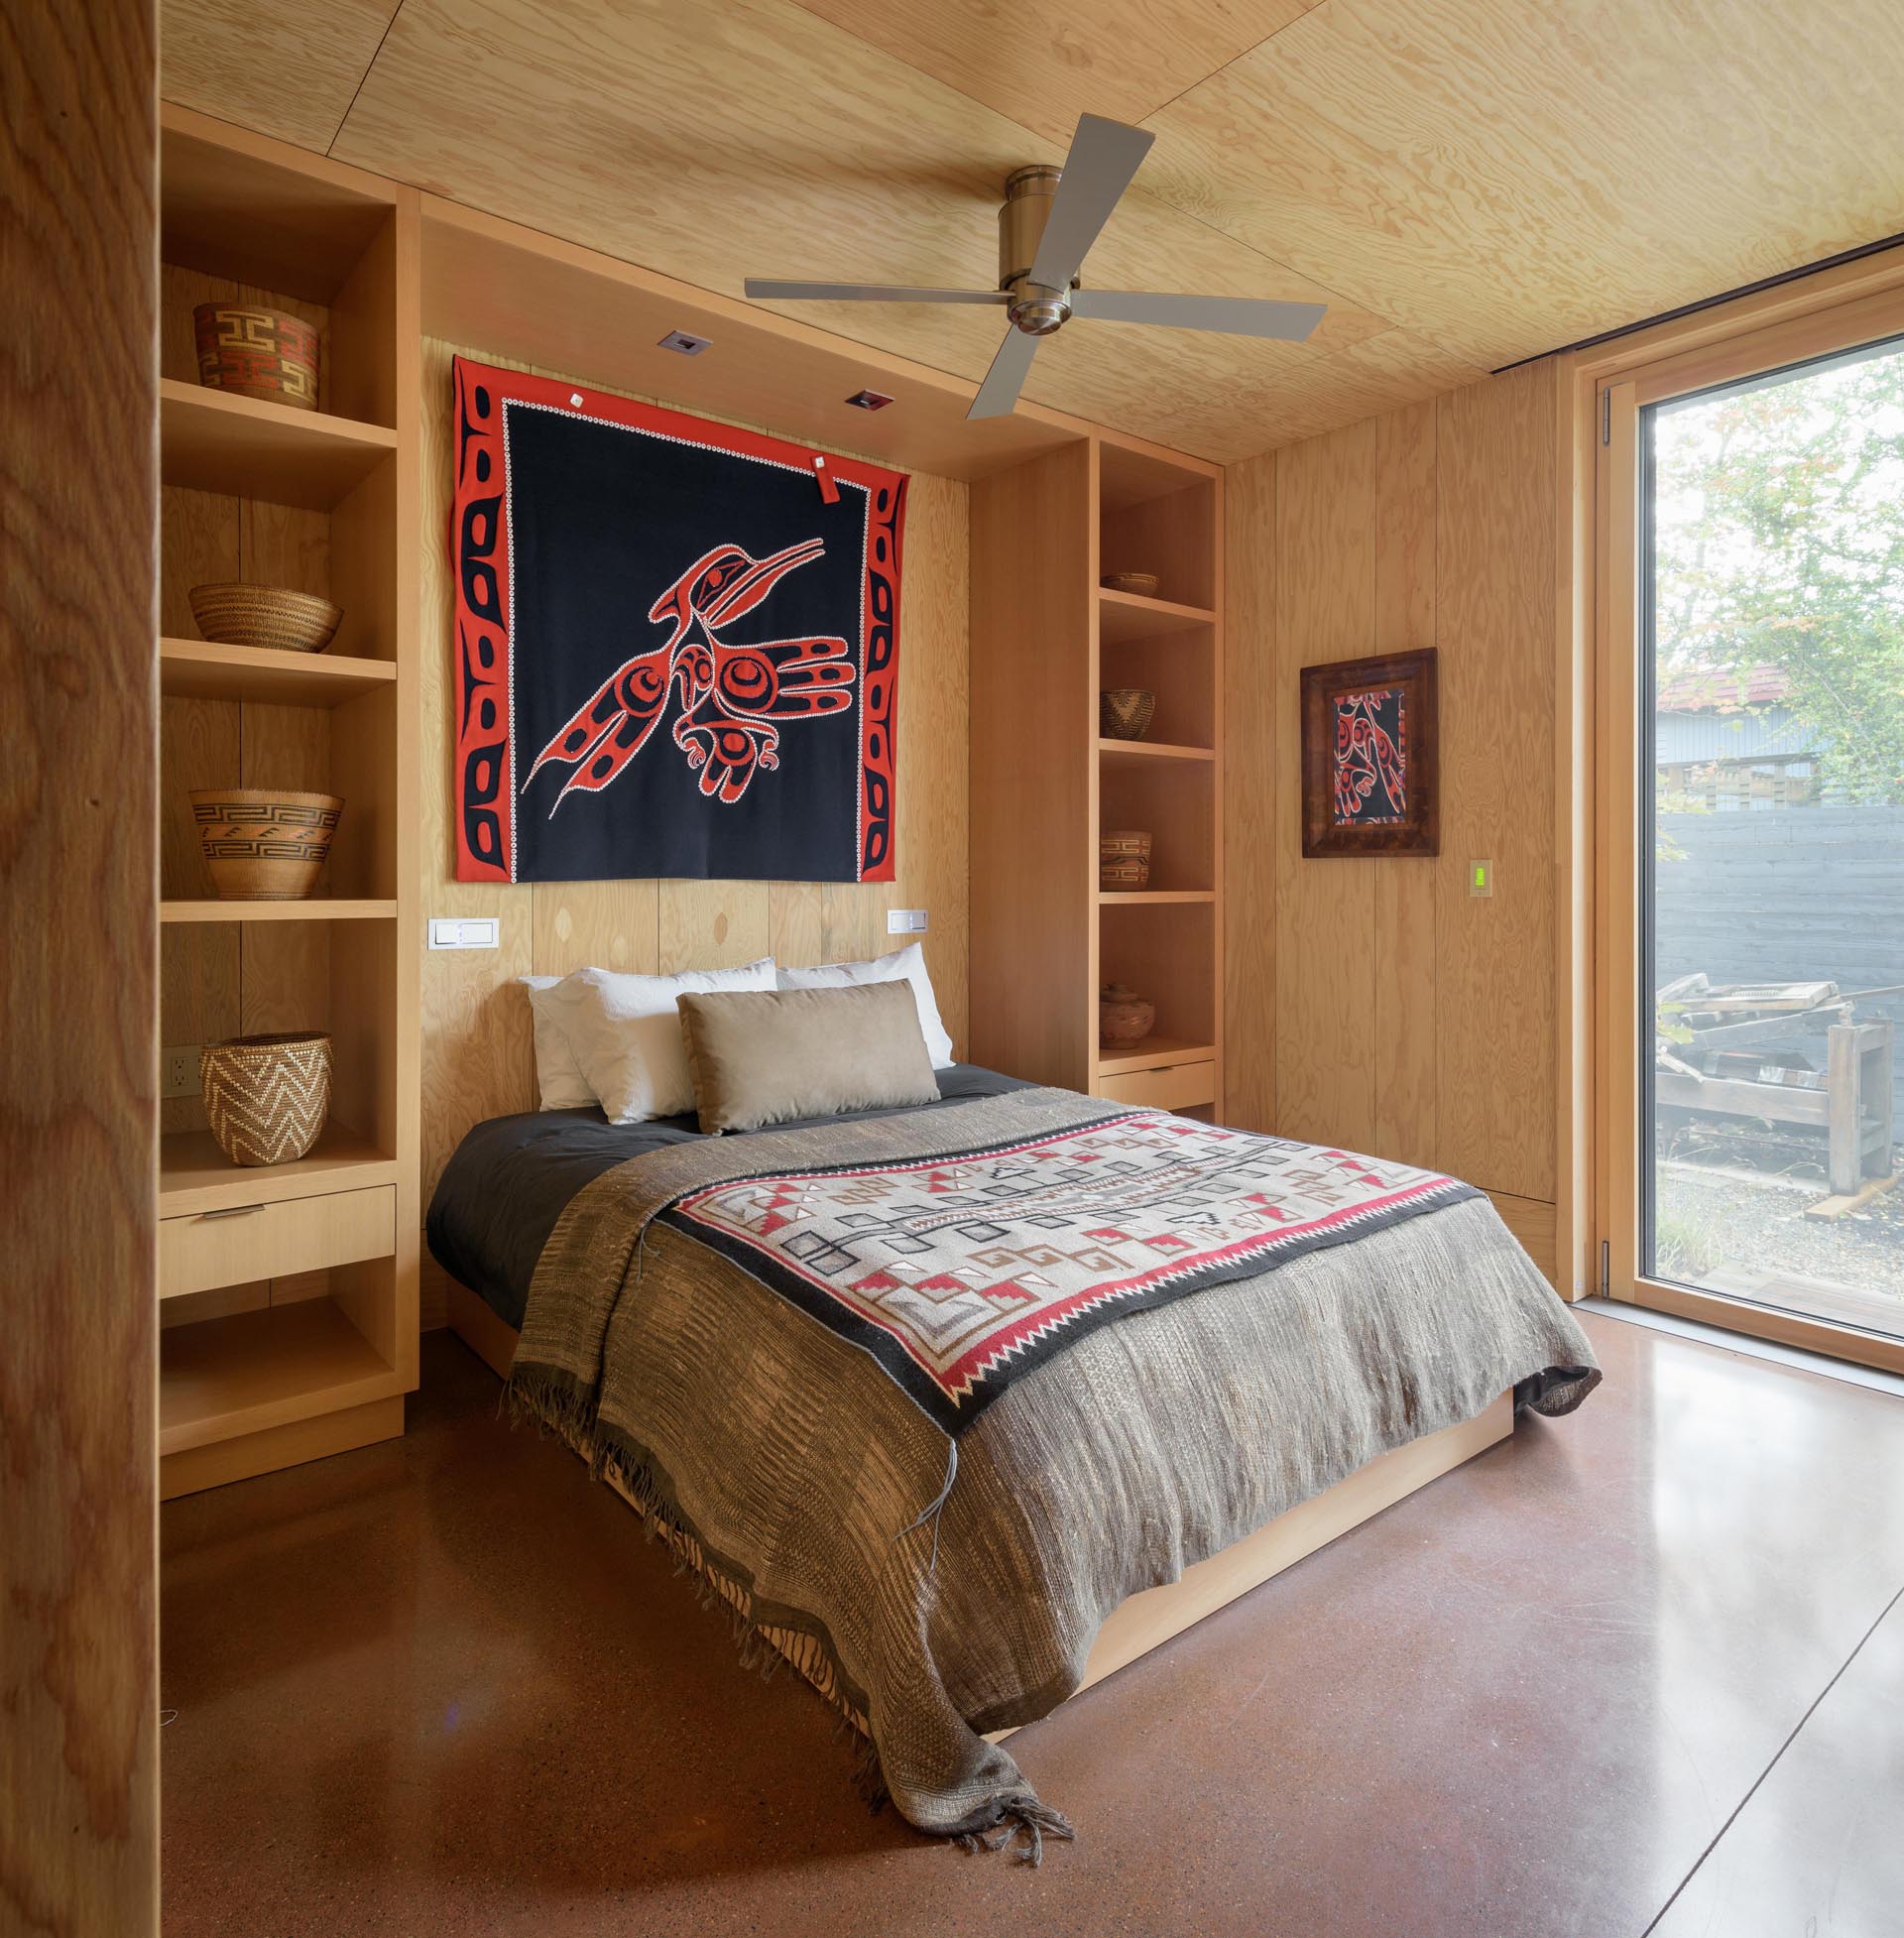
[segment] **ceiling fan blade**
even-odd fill
[[[1011,415],[1029,370],[1039,337],[1013,327],[1009,329],[967,414],[968,420]]]
[[[1300,341],[1308,338],[1326,312],[1324,304],[1249,299],[1084,289],[1071,294],[1071,309],[1076,316]]]
[[[1149,132],[1088,113],[1080,117],[1032,266],[1031,281],[1050,289],[1068,288],[1155,139]]]
[[[892,302],[999,305],[1011,301],[1009,294],[1002,291],[972,291],[903,286],[883,286],[787,281],[748,278],[744,284],[745,294],[752,300]]]

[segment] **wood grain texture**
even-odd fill
[[[746,275],[851,277],[993,288],[997,275],[996,211],[1007,174],[1027,162],[1060,161],[1066,140],[1038,134],[786,0],[732,0],[691,8],[663,0],[580,0],[556,10],[519,0],[410,0],[399,15],[331,152],[350,161],[730,296]],[[1218,456],[1245,454],[1251,429],[1229,407],[1234,390],[1267,387],[1386,328],[1388,320],[1137,189],[1127,197],[1091,256],[1091,280],[1103,286],[1328,301],[1332,311],[1309,345],[1106,325],[1068,328],[1041,349],[1025,394],[1039,403]],[[779,304],[779,311],[976,382],[1002,333],[995,312],[962,307]],[[313,30],[278,0],[267,0],[292,35]],[[589,113],[575,113],[577,75],[589,75]],[[489,103],[481,118],[467,112],[472,94]]]
[[[1093,637],[1097,543],[1092,514],[1094,450],[1081,443],[973,485],[971,509],[971,716],[984,724],[970,757],[972,895],[971,1040],[976,1061],[1038,1081],[1086,1091],[1094,1087],[1096,935],[1090,909],[1096,878],[1097,774]]]
[[[329,0],[321,10],[278,15],[241,0],[194,0],[190,7],[164,7],[164,84],[167,98],[322,154],[327,149],[401,0]]]
[[[1274,765],[1279,804],[1275,844],[1276,949],[1276,1129],[1291,1137],[1368,1151],[1375,1141],[1375,1046],[1373,1037],[1375,870],[1359,859],[1304,860],[1301,855],[1299,672],[1304,666],[1363,657],[1371,651],[1374,634],[1376,428],[1368,422],[1277,454],[1275,513],[1278,693]]]
[[[1555,1191],[1555,861],[1551,780],[1555,758],[1555,659],[1554,366],[1550,360],[1455,394],[1438,405],[1438,532],[1444,851],[1437,872],[1439,1164],[1490,1189],[1551,1202]],[[1471,898],[1463,870],[1470,856],[1495,861],[1492,898]]]
[[[1374,861],[1374,1028],[1378,1048],[1375,1084],[1375,1149],[1382,1154],[1419,1164],[1431,1164],[1437,1145],[1436,878],[1444,858],[1391,857]],[[1425,404],[1383,417],[1376,424],[1374,653],[1409,652],[1437,642],[1436,464],[1435,406]]]
[[[1519,1207],[1513,1229],[1540,1237],[1542,1270],[1553,1271],[1557,1079],[1555,1052],[1554,814],[1556,580],[1555,367],[1544,363],[1230,469],[1228,561],[1232,639],[1226,803],[1230,922],[1226,961],[1228,1067],[1237,1122],[1454,1171]],[[1441,683],[1442,854],[1434,859],[1304,861],[1298,851],[1296,677],[1302,665],[1429,644],[1439,648]],[[1469,897],[1465,864],[1483,856],[1495,862],[1495,896]],[[1276,940],[1268,978],[1251,938],[1273,903]]]
[[[968,688],[967,487],[919,472],[911,476],[902,573],[896,850],[897,878],[892,885],[627,880],[507,886],[460,884],[452,878],[449,577],[442,541],[450,489],[450,344],[424,340],[422,652],[423,773],[419,869],[426,915],[493,915],[501,922],[499,951],[433,951],[423,957],[421,1199],[425,1204],[460,1137],[484,1118],[535,1107],[534,1050],[528,1004],[514,979],[525,974],[563,974],[591,964],[645,974],[736,965],[770,954],[794,964],[872,957],[900,945],[885,926],[890,907],[926,908],[930,925],[923,942],[943,1020],[962,1053],[968,1035]],[[469,354],[553,376],[565,374],[471,349]],[[754,424],[769,433],[799,436],[796,427]]]
[[[1316,9],[1153,116],[1159,144],[1146,178],[1156,194],[1331,283],[1355,300],[1485,367],[1494,367],[1896,231],[1904,199],[1904,161],[1891,104],[1904,80],[1904,20],[1887,0],[1862,0],[1807,13],[1802,44],[1755,0],[1719,0],[1694,10],[1610,0],[1585,21],[1564,7],[1503,7],[1488,0],[1360,0]],[[1803,167],[1779,169],[1767,159],[1799,145]]]
[[[1225,680],[1226,755],[1223,808],[1226,902],[1224,1078],[1228,1120],[1242,1128],[1268,1132],[1274,1127],[1276,1030],[1277,715],[1280,693],[1277,652],[1275,455],[1267,455],[1228,468],[1225,481],[1226,514],[1225,558],[1227,586]]]
[[[104,0],[88,9],[19,0],[0,24],[7,189],[0,202],[7,348],[0,369],[0,690],[9,750],[0,784],[0,865],[19,945],[0,950],[0,1174],[7,1178],[8,1318],[0,1381],[0,1929],[67,1938],[154,1933],[158,1908],[155,1476],[157,720],[152,676],[157,600],[154,13],[149,0]]]
[[[1904,18],[1890,0],[1851,0],[1807,11],[1802,35],[1762,0],[1714,0],[1695,8],[1604,0],[1591,11],[1469,0],[1103,0],[1089,9],[971,0],[712,0],[692,8],[666,0],[409,0],[377,48],[389,1],[167,0],[166,94],[363,165],[705,288],[734,295],[744,273],[991,287],[996,277],[995,210],[1004,174],[1025,162],[1059,162],[1081,108],[1147,123],[1158,143],[1088,264],[1093,285],[1328,300],[1332,312],[1307,346],[1115,325],[1070,325],[1038,352],[1030,399],[1228,461],[1321,433],[1475,380],[1488,370],[1895,232],[1904,218],[1904,151],[1892,105],[1904,87]],[[910,305],[781,305],[842,337],[976,380],[999,335],[986,312]]]
[[[854,0],[798,0],[809,11],[1052,140],[1068,144],[1080,115],[1087,112],[1135,123],[1247,50],[1259,46],[1319,0],[1104,0],[1086,12],[1054,0],[1001,7],[993,0],[904,0],[870,9]]]

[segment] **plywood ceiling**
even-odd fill
[[[1078,112],[1095,111],[1152,127],[1158,143],[1085,269],[1095,285],[1327,301],[1329,318],[1302,347],[1080,320],[1041,347],[1025,394],[1038,402],[1228,461],[1458,385],[1485,370],[1904,229],[1904,8],[1895,0],[1841,0],[1797,10],[1756,0],[163,0],[163,92],[169,98],[733,297],[747,274],[990,287],[996,275],[995,211],[1004,175],[1028,161],[1059,161]],[[785,313],[976,380],[1001,334],[996,311],[801,303]]]

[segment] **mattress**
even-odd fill
[[[507,1324],[520,1329],[535,1269],[553,1226],[570,1200],[596,1177],[632,1157],[669,1145],[701,1141],[694,1117],[683,1116],[631,1125],[612,1125],[598,1107],[579,1110],[527,1112],[489,1120],[472,1129],[455,1151],[433,1195],[425,1223],[429,1252],[447,1272],[477,1293]],[[771,1127],[777,1131],[862,1119],[935,1111],[1028,1087],[1019,1080],[979,1066],[956,1064],[936,1072],[941,1100],[901,1112],[875,1110]]]

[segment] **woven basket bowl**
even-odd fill
[[[261,306],[216,302],[199,304],[193,310],[195,348],[200,384],[237,395],[304,410],[318,409],[318,336],[312,325],[298,316]]]
[[[1105,1048],[1129,1049],[1151,1033],[1155,1020],[1155,1005],[1126,985],[1115,983],[1100,991],[1100,1041]]]
[[[1136,741],[1143,738],[1150,726],[1155,711],[1155,693],[1147,689],[1122,687],[1102,690],[1100,697],[1101,733],[1108,738]]]
[[[268,788],[191,789],[190,795],[200,840],[215,891],[220,899],[257,901],[305,899],[314,888],[346,801],[327,794]]]
[[[1146,887],[1149,878],[1152,837],[1147,831],[1125,830],[1104,833],[1100,842],[1100,889],[1111,893],[1140,891]]]
[[[1101,579],[1102,586],[1115,591],[1146,597],[1156,597],[1160,582],[1156,574],[1137,572],[1119,572],[1106,575]]]
[[[331,1087],[332,1039],[326,1032],[298,1032],[239,1037],[201,1049],[201,1090],[209,1126],[218,1147],[238,1165],[268,1165],[299,1159],[312,1148],[326,1121]]]
[[[216,643],[307,654],[323,652],[333,637],[343,617],[342,610],[321,597],[284,588],[236,582],[218,582],[192,586],[187,597],[203,639]]]

